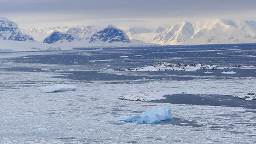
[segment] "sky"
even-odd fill
[[[166,25],[183,21],[197,21],[207,19],[221,19],[244,20],[256,20],[256,0],[0,0],[0,17],[4,16],[11,20],[17,22],[20,28],[38,27],[45,28],[49,27],[62,26],[91,25],[104,25],[113,24],[122,27],[131,27],[135,26],[152,27],[160,25]]]

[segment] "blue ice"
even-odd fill
[[[130,123],[136,122],[140,124],[157,124],[161,122],[161,121],[170,120],[171,118],[171,109],[168,107],[162,107],[150,111],[144,112],[140,115],[128,116],[122,116],[117,120],[120,121]]]

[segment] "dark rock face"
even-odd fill
[[[45,38],[43,42],[46,43],[50,44],[54,43],[58,41],[62,43],[63,42],[70,42],[74,40],[75,38],[73,37],[69,34],[67,34],[59,32],[55,31],[57,32],[53,32],[49,37]]]
[[[93,35],[92,36],[90,40],[90,43],[99,42],[99,41],[106,42],[110,43],[117,42],[129,43],[130,41],[130,40],[126,34],[123,30],[119,29],[112,25],[109,25],[109,26],[102,30],[98,32]]]
[[[34,38],[33,37],[26,34],[23,34],[20,30],[17,24],[4,17],[0,17],[0,39],[5,40],[23,41],[34,41]]]

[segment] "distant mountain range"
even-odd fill
[[[156,28],[155,32],[149,33],[143,33],[130,35],[130,37],[136,39],[152,43],[164,45],[185,45],[208,44],[227,44],[250,43],[256,43],[256,21],[239,21],[225,20],[217,19],[215,20],[209,20],[194,22],[182,22],[178,24],[169,26],[163,26]]]
[[[113,25],[110,25],[102,30],[98,30],[92,26],[61,27],[57,27],[45,29],[41,28],[36,28],[24,29],[20,30],[17,24],[11,21],[4,17],[0,18],[0,39],[4,40],[27,41],[35,41],[33,40],[41,41],[45,43],[54,43],[58,42],[61,43],[77,41],[86,41],[89,43],[113,43],[118,42],[125,43],[129,43],[132,41],[139,41],[147,43],[157,44],[164,45],[184,45],[207,44],[226,44],[249,43],[256,43],[256,21],[237,21],[217,19],[213,20],[209,20],[194,22],[182,22],[175,25],[165,26],[161,26],[155,29],[149,29],[141,27],[133,27],[126,30],[125,31],[118,28]]]
[[[64,42],[72,42],[73,40],[84,41],[89,41],[89,43],[99,43],[97,42],[103,43],[101,42],[108,43],[112,43],[116,42],[129,43],[130,41],[129,37],[128,37],[124,31],[112,25],[109,25],[109,26],[97,32],[98,31],[90,26],[79,28],[72,28],[68,29],[66,33],[64,33],[56,31],[46,38],[45,38],[43,42],[49,44],[57,42],[63,43]]]
[[[179,45],[202,44],[225,44],[248,43],[256,43],[256,21],[243,21],[221,20],[208,20],[206,21],[201,21],[193,23],[189,22],[183,22],[176,25],[166,27],[166,28],[161,31],[154,37],[153,42],[158,44],[167,45]]]

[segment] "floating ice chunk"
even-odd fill
[[[208,74],[210,74],[214,72],[207,71],[203,73]]]
[[[46,68],[42,68],[43,71],[50,71],[50,69]]]
[[[236,74],[236,72],[232,71],[226,71],[222,72],[222,74]]]
[[[240,95],[235,95],[235,97],[237,97],[241,99],[248,100],[256,100],[256,93],[246,93],[248,94]]]
[[[59,47],[50,47],[46,50],[49,51],[61,51],[61,48]]]
[[[78,88],[76,86],[72,85],[61,84],[58,84],[49,86],[41,87],[38,88],[41,93],[50,93],[61,92],[70,91],[74,91]]]
[[[63,72],[65,71],[61,70],[55,70],[54,72],[58,73]]]
[[[142,124],[156,124],[162,122],[160,121],[170,120],[171,118],[171,111],[169,107],[162,107],[150,111],[144,112],[140,115],[128,116],[122,116],[117,120],[119,121],[133,123],[131,122],[136,122]]]
[[[120,58],[128,58],[130,56],[120,56]]]

